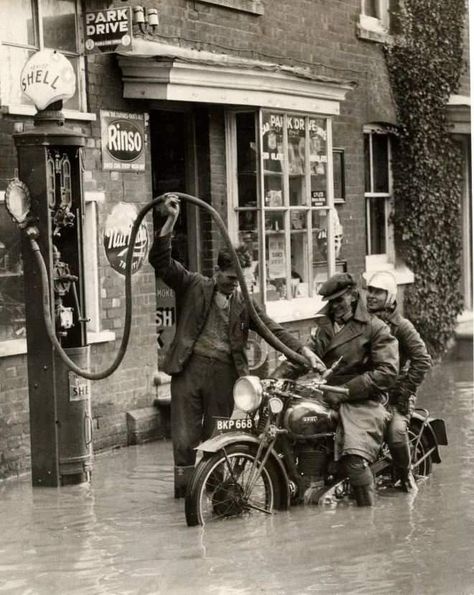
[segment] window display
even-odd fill
[[[25,338],[25,315],[23,289],[23,271],[20,244],[20,234],[17,228],[6,211],[4,203],[0,201],[0,341]]]
[[[258,113],[236,113],[227,116],[235,119],[237,166],[237,194],[234,200],[239,239],[251,247],[254,260],[254,293],[260,292],[264,302],[275,302],[315,297],[322,279],[328,278],[330,261],[334,264],[336,245],[327,250],[327,229],[328,213],[333,204],[333,181],[328,179],[328,168],[331,148],[328,137],[329,118],[261,109]]]

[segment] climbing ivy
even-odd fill
[[[394,218],[395,239],[398,251],[415,274],[415,281],[405,293],[405,311],[425,340],[432,355],[437,359],[445,352],[454,333],[456,319],[462,308],[462,298],[459,290],[461,271],[461,226],[460,215],[461,193],[461,159],[460,152],[449,131],[447,105],[450,95],[456,92],[463,67],[462,48],[462,35],[465,12],[465,0],[403,0],[397,13],[397,33],[386,48],[386,56],[399,122],[399,135],[394,148],[393,172],[395,207]]]

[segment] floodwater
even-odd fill
[[[182,501],[172,499],[172,462],[169,442],[158,442],[114,451],[96,458],[92,484],[58,489],[30,487],[30,477],[0,483],[0,594],[208,594],[219,595],[256,594],[345,593],[474,595],[474,404],[471,362],[448,362],[433,370],[419,397],[419,403],[447,421],[449,446],[442,449],[442,465],[435,465],[432,477],[422,484],[416,497],[389,490],[378,495],[376,506],[370,509],[341,504],[335,508],[299,507],[271,516],[227,521],[202,528],[186,528]]]

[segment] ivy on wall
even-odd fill
[[[405,0],[400,3],[397,15],[397,33],[386,49],[387,62],[401,130],[394,149],[393,174],[395,204],[394,223],[397,251],[415,274],[415,282],[405,293],[405,311],[425,340],[432,355],[437,359],[445,353],[456,326],[456,319],[462,308],[462,299],[459,288],[461,273],[461,231],[460,222],[461,186],[461,154],[449,131],[447,105],[450,95],[456,91],[464,65],[462,55],[462,36],[465,14],[465,0]]]

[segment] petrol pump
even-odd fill
[[[34,129],[13,135],[18,157],[18,180],[13,180],[7,189],[5,199],[10,214],[26,232],[22,234],[22,255],[24,266],[24,278],[32,468],[33,486],[56,486],[87,481],[92,470],[90,380],[79,376],[68,368],[49,339],[41,306],[47,298],[54,332],[65,353],[80,368],[89,368],[89,348],[87,344],[85,307],[82,228],[84,215],[81,164],[81,152],[85,142],[84,135],[66,127],[61,110],[62,100],[74,95],[74,72],[67,59],[56,52],[44,51],[34,55],[32,64],[27,62],[21,76],[22,89],[40,108],[34,120]],[[46,269],[49,295],[45,297],[38,268],[31,247],[31,240],[37,241]]]

